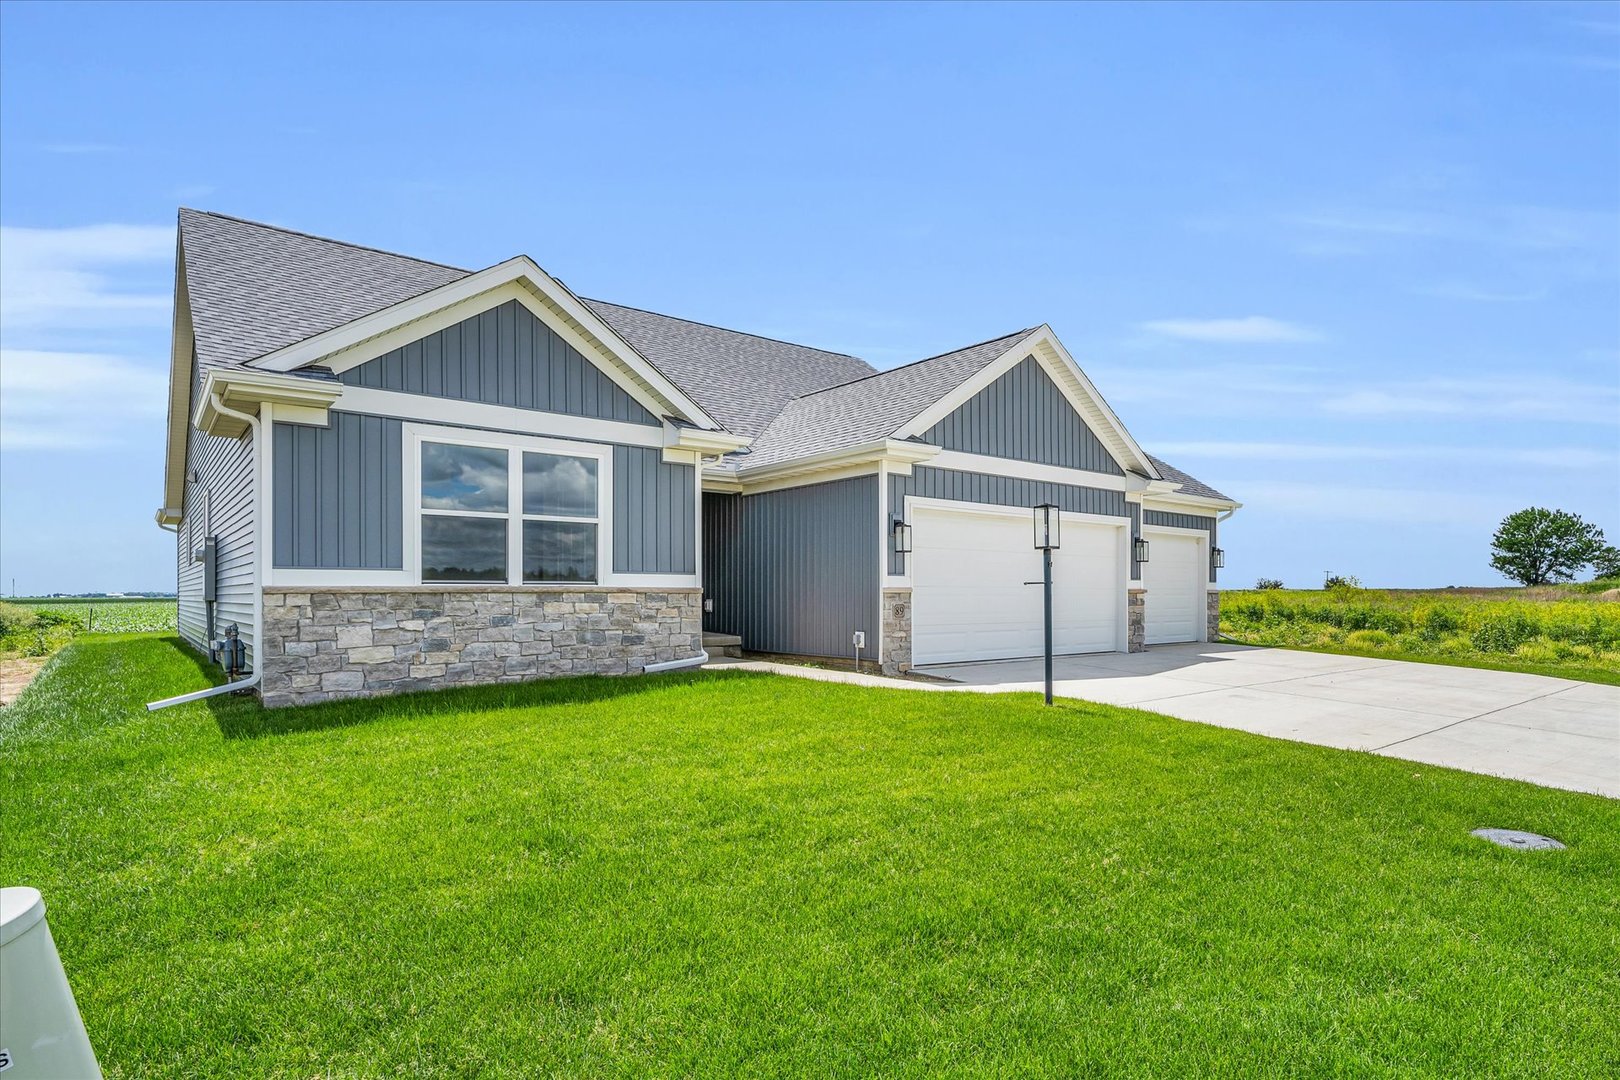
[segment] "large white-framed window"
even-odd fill
[[[602,445],[515,435],[408,425],[405,558],[407,576],[421,584],[577,585],[602,583],[611,577],[611,449]]]

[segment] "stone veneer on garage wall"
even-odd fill
[[[1218,590],[1209,589],[1206,596],[1207,628],[1207,635],[1206,640],[1213,643],[1220,639],[1220,594]]]
[[[909,671],[912,665],[911,628],[911,589],[887,589],[882,592],[881,630],[882,636],[882,670],[888,674],[902,674]]]
[[[696,657],[701,651],[701,590],[694,589],[631,590],[613,586],[586,586],[523,590],[425,586],[406,589],[266,589],[264,596],[264,641],[256,659],[264,673],[260,692],[266,707],[309,704],[328,700],[581,674],[632,674],[653,663]]]

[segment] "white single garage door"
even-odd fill
[[[1036,656],[1044,653],[1043,589],[1024,582],[1042,580],[1042,554],[1032,547],[1033,530],[1030,510],[999,514],[918,508],[912,513],[913,663],[917,665]],[[1120,561],[1120,528],[1065,519],[1062,525],[1062,548],[1054,552],[1054,652],[1066,654],[1117,650],[1122,619],[1123,582]]]
[[[1198,538],[1176,534],[1147,531],[1145,535],[1149,542],[1149,561],[1142,567],[1145,596],[1144,640],[1148,645],[1196,641],[1201,638],[1200,624],[1204,617],[1204,595],[1203,582],[1206,571],[1202,555],[1203,547]]]

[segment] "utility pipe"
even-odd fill
[[[151,711],[221,695],[251,689],[260,683],[262,676],[263,609],[263,583],[256,581],[253,592],[254,661],[252,675],[221,685],[149,703],[146,708]],[[257,457],[263,450],[260,438],[260,421],[257,416],[235,410],[226,406],[222,400],[219,391],[215,390],[210,396],[211,405],[219,414],[244,421],[251,431],[255,469],[260,465]],[[255,558],[261,558],[262,554],[256,545]],[[257,536],[258,543],[263,544],[263,536]]]
[[[701,651],[694,657],[646,665],[643,669],[643,674],[650,674],[678,670],[683,668],[700,666],[709,662],[710,657],[706,650]]]

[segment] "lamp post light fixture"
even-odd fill
[[[1052,551],[1061,546],[1061,514],[1058,506],[1047,502],[1033,507],[1034,547],[1043,553],[1044,614],[1044,646],[1045,703],[1051,706],[1053,698],[1053,664]]]
[[[1225,562],[1225,554],[1223,549],[1219,547],[1214,547],[1211,551],[1211,564],[1213,569],[1220,569],[1224,568]]]
[[[1147,563],[1149,560],[1149,553],[1150,549],[1148,540],[1139,536],[1134,539],[1133,546],[1133,558],[1136,563]]]

